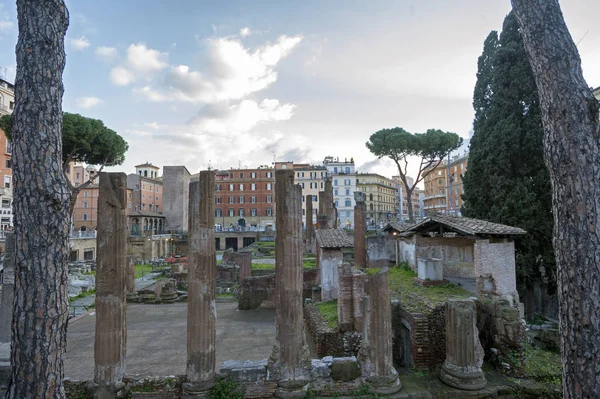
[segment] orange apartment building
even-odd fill
[[[445,214],[447,213],[460,215],[460,210],[462,206],[463,181],[464,173],[466,172],[468,163],[468,153],[461,156],[456,156],[449,161],[445,160],[435,168],[426,169],[423,173],[425,174],[424,181],[425,190],[424,205],[424,210],[426,214],[439,213]]]
[[[127,175],[128,201],[127,210],[130,233],[135,235],[153,233],[155,234],[163,231],[165,224],[165,218],[162,214],[163,206],[163,184],[162,177],[159,176],[159,167],[147,162],[146,163],[135,166],[137,172]]]
[[[261,167],[254,169],[233,169],[216,172],[215,181],[215,223],[225,228],[240,224],[240,219],[244,220],[246,227],[266,227],[273,226],[275,221],[275,182],[274,169],[267,167]]]

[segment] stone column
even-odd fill
[[[338,310],[338,324],[340,331],[344,332],[349,331],[354,331],[353,313],[352,270],[350,264],[345,263],[339,266],[338,279],[339,277]]]
[[[363,268],[367,268],[366,241],[365,235],[366,233],[366,193],[357,191],[354,194],[356,204],[354,208],[354,258],[356,267]]]
[[[216,253],[214,235],[214,194],[215,174],[211,171],[201,171],[199,181],[193,181],[189,183],[189,217],[188,294],[187,341],[187,382],[183,388],[189,393],[202,393],[207,391],[215,385],[216,341]]]
[[[290,170],[276,170],[276,223],[277,227],[276,242],[276,266],[275,271],[276,307],[276,337],[272,355],[269,360],[269,369],[272,379],[278,381],[278,389],[275,396],[282,398],[300,397],[304,394],[303,390],[309,382],[309,371],[310,363],[308,351],[304,338],[303,305],[302,299],[303,281],[301,211],[301,187],[294,184],[294,172]]]
[[[328,227],[328,219],[326,215],[318,215],[317,220],[317,230],[321,230],[329,228]]]
[[[324,194],[324,199],[323,210],[325,215],[327,215],[327,222],[328,228],[335,228],[337,225],[337,214],[336,210],[334,206],[334,201],[332,184],[332,180],[328,177],[325,181]]]
[[[398,392],[401,388],[398,374],[393,365],[392,338],[392,324],[391,305],[389,291],[389,268],[384,268],[375,275],[369,278],[367,294],[364,298],[364,310],[363,339],[359,353],[359,358],[361,365],[361,372],[367,383],[371,386],[371,390],[379,394],[392,394]]]
[[[252,276],[252,252],[240,252],[232,254],[232,257],[235,264],[239,266],[239,284],[241,287],[242,281],[243,283],[244,278]]]
[[[481,367],[483,362],[484,352],[479,339],[479,334],[476,324],[476,314],[474,301],[467,299],[449,299],[446,303],[446,359],[440,372],[440,379],[446,384],[459,389],[468,390],[476,390],[483,389],[487,383]]]
[[[364,315],[364,309],[362,299],[365,293],[365,287],[367,280],[368,276],[362,272],[355,269],[352,276],[352,302],[353,300],[352,306],[354,327],[355,331],[363,331]]]
[[[134,260],[132,255],[126,255],[126,293],[127,302],[133,302],[139,300],[135,286],[135,267]]]
[[[318,194],[318,202],[319,200],[318,209],[318,214],[317,216],[326,214],[325,213],[324,209],[325,197],[325,191],[319,191]]]
[[[101,172],[99,178],[99,187],[97,229],[96,297],[95,302],[96,315],[94,353],[95,365],[94,378],[95,382],[101,385],[110,385],[121,381],[125,372],[126,344],[126,257],[127,235],[126,198],[127,176],[123,173],[109,173]]]
[[[305,236],[305,246],[308,253],[314,253],[313,244],[314,239],[313,236],[313,208],[312,195],[306,195],[306,213],[305,218],[306,222],[305,223],[306,227]]]
[[[6,232],[5,254],[3,263],[4,269],[3,274],[2,301],[0,305],[0,389],[7,386],[10,373],[10,355],[11,335],[14,293],[14,274],[15,252],[15,235],[11,232]]]

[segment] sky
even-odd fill
[[[472,95],[476,79],[477,61],[490,30],[501,30],[503,19],[510,10],[510,1],[484,0],[359,1],[325,0],[282,1],[108,0],[66,0],[71,17],[65,45],[67,61],[64,77],[63,110],[99,119],[130,143],[124,164],[111,170],[132,173],[135,165],[150,162],[158,166],[185,165],[192,174],[207,168],[256,167],[282,161],[321,163],[325,156],[354,159],[359,172],[376,172],[389,177],[397,173],[393,162],[373,156],[364,144],[379,129],[399,126],[414,134],[432,128],[456,133],[468,141],[473,123]],[[600,86],[600,2],[596,0],[571,0],[562,2],[563,13],[582,58],[584,76],[591,87]],[[0,0],[0,73],[12,83],[16,70],[14,50],[18,33],[14,1]],[[416,162],[408,169],[414,174]]]

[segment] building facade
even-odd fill
[[[468,154],[464,154],[441,162],[437,167],[424,169],[424,208],[425,214],[453,214],[460,215],[460,210],[462,206],[463,180],[464,173],[466,172],[468,163]]]
[[[397,190],[397,199],[398,203],[397,212],[397,221],[409,221],[407,191],[400,177],[401,176],[393,176],[392,179]],[[423,217],[423,204],[424,190],[415,187],[412,193],[411,198],[414,218],[418,219]],[[406,179],[410,187],[414,184],[414,178],[406,176]]]
[[[162,179],[158,174],[160,168],[148,163],[136,166],[136,173],[127,175],[127,188],[132,190],[132,208],[129,212],[146,211],[160,213],[163,208],[163,184]]]
[[[367,226],[381,226],[391,221],[395,221],[397,218],[398,201],[397,186],[393,180],[375,173],[358,173],[356,178],[358,191],[363,191],[366,195],[367,217]]]
[[[354,208],[355,204],[354,197],[354,193],[357,189],[356,182],[357,178],[355,170],[355,166],[353,158],[347,159],[347,158],[340,162],[339,158],[329,156],[324,159],[323,164],[327,171],[328,175],[332,180],[334,202],[338,213],[338,228],[353,228],[354,222]]]
[[[13,230],[13,217],[12,204],[13,200],[12,173],[12,146],[4,131],[0,129],[0,184],[3,184],[0,188],[0,230]],[[0,78],[0,116],[12,114],[14,107],[14,86],[10,83]]]
[[[8,114],[12,114],[15,105],[14,90],[14,85],[5,80],[0,79],[0,116],[6,115]]]
[[[261,167],[254,169],[233,169],[216,172],[215,181],[215,221],[218,229],[237,228],[235,227],[265,229],[273,228],[275,221],[275,178],[274,169],[269,167]]]

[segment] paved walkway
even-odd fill
[[[162,376],[180,374],[185,374],[186,362],[186,347],[187,303],[175,303],[158,305],[130,304],[127,309],[127,351],[126,374],[137,374],[149,376]],[[260,360],[269,358],[275,339],[275,311],[271,309],[260,309],[244,311],[237,311],[237,302],[217,303],[217,370],[225,360]],[[94,354],[95,312],[69,323],[67,338],[67,351],[65,365],[65,377],[74,380],[89,380],[93,378]]]

